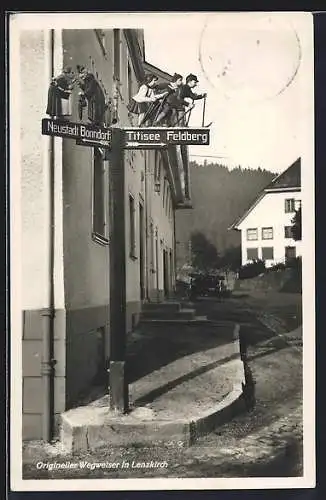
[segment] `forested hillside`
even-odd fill
[[[199,166],[195,161],[190,163],[190,176],[193,210],[178,210],[176,217],[176,229],[178,261],[185,260],[188,250],[188,244],[191,233],[201,231],[216,247],[219,255],[223,255],[228,248],[240,245],[240,234],[235,231],[229,231],[228,228],[248,207],[260,191],[277,175],[262,169],[237,168],[230,170],[224,165],[208,163]]]

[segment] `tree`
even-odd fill
[[[205,168],[195,162],[191,162],[190,167],[191,189],[193,208],[190,215],[187,210],[177,211],[177,239],[185,242],[190,240],[192,231],[200,231],[212,242],[218,247],[218,251],[222,255],[228,248],[240,245],[240,231],[230,231],[229,227],[244,213],[262,189],[267,186],[276,175],[265,170],[259,171],[241,167],[229,170],[225,165],[208,160]]]
[[[296,211],[294,216],[291,222],[292,222],[292,234],[294,241],[298,241],[302,239],[302,214],[301,205]]]
[[[229,269],[233,271],[237,271],[241,266],[241,246],[237,246],[233,247],[230,247],[226,249],[222,257],[221,258],[221,265],[224,267]]]
[[[191,234],[192,263],[192,266],[200,270],[205,271],[218,267],[219,263],[219,257],[218,252],[214,244],[211,243],[203,233],[199,231],[196,231]]]

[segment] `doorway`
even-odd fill
[[[288,246],[286,247],[285,248],[285,261],[287,262],[291,261],[291,260],[296,258],[296,247],[294,246]]]
[[[173,262],[172,251],[170,248],[169,253],[169,280],[170,284],[169,287],[170,291],[173,291],[174,289],[174,275]]]
[[[156,292],[158,298],[159,290],[159,275],[160,271],[159,260],[159,243],[158,230],[156,227],[155,238],[155,248],[156,258],[155,256],[156,264]]]
[[[169,294],[169,274],[168,257],[168,253],[166,249],[164,249],[163,252],[163,271],[164,291],[164,297],[167,298]]]

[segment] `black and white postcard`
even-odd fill
[[[10,13],[9,28],[11,338],[10,462],[13,491],[122,490],[190,490],[306,488],[315,486],[314,273],[314,202],[313,17],[309,12],[223,12],[37,13]]]

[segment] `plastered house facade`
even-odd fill
[[[300,158],[287,169],[273,180],[259,195],[248,209],[231,228],[241,231],[242,266],[255,260],[264,260],[267,268],[278,263],[285,263],[287,259],[302,256],[302,240],[295,241],[292,234],[293,219],[296,211],[301,207],[301,160]]]
[[[41,136],[41,121],[45,114],[49,81],[66,66],[83,65],[95,75],[108,105],[108,127],[115,116],[119,127],[137,126],[127,108],[130,97],[135,94],[146,72],[157,72],[160,79],[170,79],[169,75],[145,62],[144,41],[142,30],[121,29],[99,30],[44,30],[22,31],[20,38],[20,90],[21,116],[29,119],[21,121],[20,148],[20,164],[13,167],[21,170],[21,276],[22,288],[21,297],[23,324],[22,338],[23,370],[23,439],[42,439],[42,424],[45,410],[53,414],[55,427],[61,413],[77,404],[80,399],[105,372],[110,355],[110,256],[114,238],[110,225],[110,189],[109,176],[110,162],[101,148],[81,146],[71,139]],[[126,319],[128,332],[136,327],[143,302],[161,300],[173,293],[175,282],[175,211],[185,205],[189,197],[188,154],[185,146],[173,146],[166,150],[126,150],[124,158],[125,196],[121,201],[125,209],[125,239],[126,289]],[[78,90],[74,89],[71,96],[72,121],[78,121]],[[44,328],[51,314],[52,338],[45,342]],[[44,373],[47,369],[54,373],[49,387],[44,385]],[[46,410],[46,391],[50,391],[48,399],[51,408]]]

